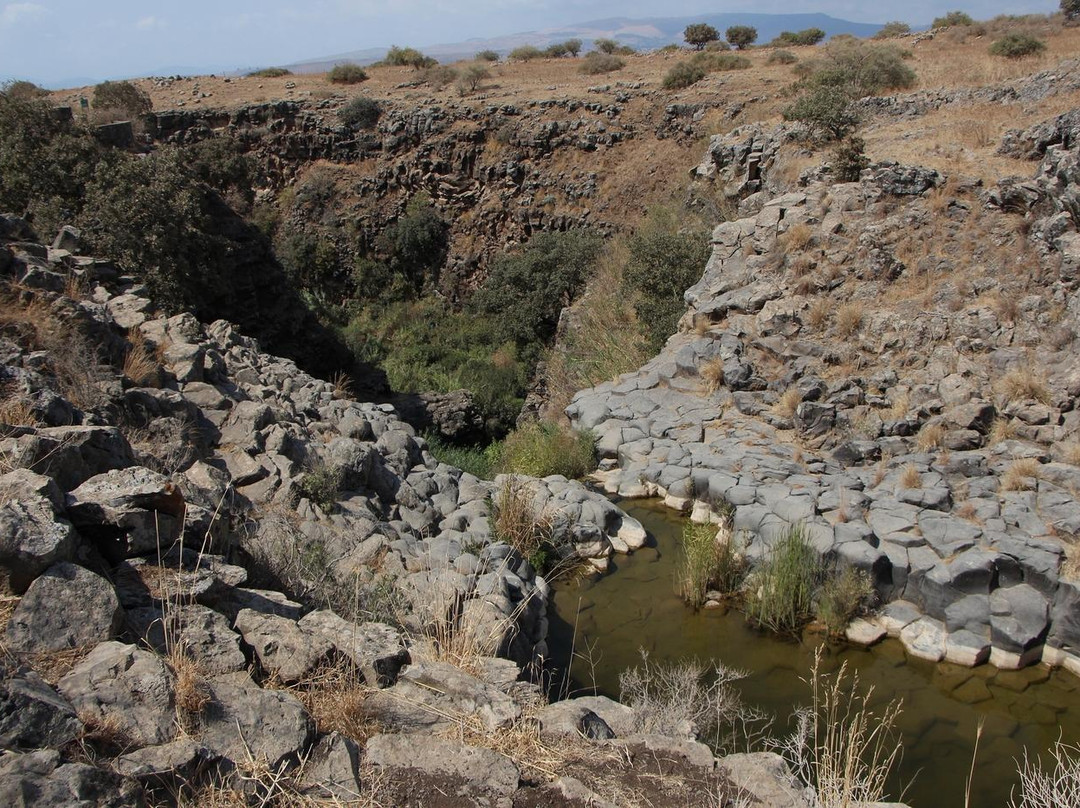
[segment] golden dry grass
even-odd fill
[[[800,223],[791,226],[787,231],[780,236],[778,240],[780,244],[787,252],[796,253],[800,253],[804,251],[813,244],[814,236],[814,229],[804,223]]]
[[[793,388],[788,388],[781,395],[772,408],[773,413],[781,417],[788,418],[792,417],[795,413],[796,409],[801,401],[801,395],[797,389]]]
[[[189,655],[180,643],[171,647],[165,660],[175,676],[174,693],[177,722],[180,732],[187,735],[193,735],[197,733],[199,718],[210,697],[203,667],[199,662]]]
[[[1012,420],[1002,417],[997,417],[992,424],[988,436],[988,444],[995,445],[1005,440],[1011,440],[1016,438],[1018,433],[1016,425]]]
[[[835,326],[838,335],[843,338],[852,336],[862,325],[865,314],[863,303],[857,301],[853,301],[840,306],[836,314]]]
[[[920,489],[922,486],[921,474],[914,465],[909,463],[905,465],[901,473],[899,482],[902,487],[908,489]]]
[[[41,422],[24,396],[13,394],[0,399],[0,424],[11,426],[26,426],[35,427],[40,426]]]
[[[814,331],[821,331],[828,321],[832,308],[830,302],[824,297],[813,302],[809,307],[807,311],[807,323]]]
[[[1051,401],[1051,393],[1045,379],[1045,374],[1026,367],[1015,367],[1006,373],[999,381],[997,386],[1002,396],[1008,401],[1034,400],[1048,405]]]
[[[1065,462],[1071,465],[1080,466],[1080,442],[1068,442],[1060,446],[1062,456]]]
[[[928,451],[941,445],[944,438],[945,431],[942,425],[938,423],[924,425],[920,430],[917,436],[916,441],[917,448],[921,451]]]
[[[1039,462],[1033,458],[1023,458],[1014,461],[1000,478],[1000,490],[1005,491],[1015,491],[1030,490],[1042,472]]]
[[[699,374],[705,386],[707,391],[710,395],[718,391],[724,385],[724,363],[722,359],[718,357],[702,364],[699,370]]]

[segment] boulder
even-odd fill
[[[31,749],[49,747],[59,748],[76,738],[83,729],[73,707],[31,669],[14,669],[0,664],[0,749]]]
[[[244,670],[248,662],[240,648],[239,637],[230,627],[224,615],[204,606],[192,604],[171,606],[164,612],[156,606],[134,608],[127,612],[127,621],[130,629],[137,637],[159,653],[167,653],[170,647],[180,648],[185,655],[198,663],[205,674],[214,675]]]
[[[0,567],[6,570],[10,588],[17,594],[24,593],[36,577],[58,561],[66,561],[72,557],[77,536],[71,523],[57,515],[57,507],[62,504],[62,494],[51,479],[24,469],[20,469],[0,477],[0,554]]]
[[[60,680],[58,688],[84,720],[102,722],[114,727],[134,746],[158,745],[172,740],[176,732],[174,677],[160,656],[119,642],[106,642],[99,645],[67,675]]]
[[[362,789],[359,772],[360,750],[353,740],[335,732],[321,738],[311,749],[306,759],[300,779],[300,784],[305,793],[316,799],[335,800],[348,803],[360,800]]]
[[[60,562],[49,569],[34,581],[18,604],[6,630],[6,640],[12,650],[32,653],[67,650],[88,646],[114,637],[120,629],[123,615],[118,597],[111,584],[99,575],[69,562]]]
[[[411,662],[409,651],[405,646],[405,639],[400,632],[385,624],[372,622],[356,624],[348,621],[329,610],[315,610],[304,616],[299,622],[301,629],[332,644],[333,648],[346,657],[360,670],[368,684],[378,687],[387,687],[395,683],[402,668]]]
[[[36,808],[43,805],[52,808],[122,808],[143,803],[143,795],[137,783],[105,769],[78,763],[63,763],[60,754],[54,749],[21,754],[10,753],[0,757],[0,804],[14,808]]]
[[[421,778],[425,775],[449,779],[446,784],[447,796],[461,804],[473,804],[476,797],[509,797],[517,790],[520,779],[518,769],[509,758],[488,749],[468,746],[456,741],[420,735],[397,735],[381,734],[368,739],[365,750],[365,762],[383,771],[395,773],[398,777]]]
[[[547,705],[539,712],[542,736],[547,738],[568,737],[591,737],[586,726],[587,720],[592,723],[590,716],[599,719],[611,732],[613,737],[626,737],[635,731],[635,722],[633,710],[629,707],[602,696],[561,700]]]
[[[194,739],[185,737],[160,745],[146,747],[123,754],[114,761],[113,766],[120,774],[138,781],[149,788],[160,789],[173,794],[178,793],[181,787],[194,781],[202,769],[209,761],[208,752],[202,744]]]
[[[242,636],[246,644],[252,647],[261,667],[278,681],[284,684],[292,684],[307,678],[328,660],[335,646],[325,637],[306,630],[292,619],[245,609],[239,612],[233,626]]]

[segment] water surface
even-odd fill
[[[691,610],[675,594],[673,583],[683,519],[654,502],[624,501],[619,504],[650,532],[650,544],[630,557],[615,556],[613,570],[603,577],[567,579],[555,584],[551,620],[551,648],[557,664],[566,669],[572,643],[577,650],[571,671],[571,689],[618,697],[618,672],[640,662],[639,647],[648,650],[653,661],[686,659],[717,660],[750,673],[738,686],[745,701],[776,716],[776,731],[783,730],[794,707],[808,703],[807,677],[820,639],[808,634],[801,642],[777,639],[751,630],[738,610]],[[1016,763],[1026,748],[1031,756],[1043,753],[1059,738],[1070,744],[1080,739],[1080,683],[1072,675],[1038,666],[1017,672],[998,671],[987,665],[973,669],[907,659],[899,642],[888,640],[869,650],[845,647],[832,648],[824,664],[831,671],[844,661],[859,674],[864,687],[874,686],[875,696],[904,699],[899,725],[904,751],[891,796],[898,799],[902,783],[908,784],[904,800],[914,808],[962,805],[978,720],[985,717],[972,791],[972,808],[997,808],[1008,804],[1010,791],[1017,781]]]

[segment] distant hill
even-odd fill
[[[445,62],[472,57],[477,51],[489,49],[504,55],[518,46],[529,44],[541,47],[570,38],[582,39],[587,50],[595,39],[610,38],[640,50],[651,50],[673,43],[682,43],[682,34],[688,24],[703,22],[713,25],[721,34],[732,25],[751,25],[758,29],[758,43],[768,42],[783,31],[796,31],[813,27],[822,28],[828,35],[849,34],[861,37],[871,36],[880,29],[880,25],[847,21],[824,14],[783,14],[721,13],[680,17],[635,19],[621,17],[604,19],[547,29],[518,33],[487,39],[472,39],[463,42],[423,46],[424,53]],[[391,43],[407,47],[415,42],[387,43],[387,47],[374,48],[315,58],[286,66],[295,72],[319,72],[345,61],[367,64],[380,60]]]

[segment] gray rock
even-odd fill
[[[358,801],[361,797],[362,789],[359,772],[360,750],[353,740],[335,732],[321,738],[311,749],[304,764],[300,779],[300,785],[308,795],[316,799],[328,799],[346,802]]]
[[[994,647],[1011,653],[1020,654],[1040,644],[1046,636],[1049,618],[1049,604],[1046,598],[1030,585],[1022,584],[1017,586],[996,589],[990,596],[991,624],[991,640]]]
[[[204,606],[193,604],[172,606],[164,614],[158,607],[142,607],[127,611],[128,625],[136,636],[160,653],[167,653],[170,647],[181,649],[186,656],[197,662],[206,674],[215,675],[243,670],[248,663],[240,648],[238,635],[230,628],[228,621],[223,615]]]
[[[304,616],[299,622],[300,628],[332,644],[333,648],[352,661],[363,674],[366,682],[377,687],[388,687],[395,683],[402,668],[410,663],[411,659],[402,633],[382,623],[353,623],[328,610],[315,610]]]
[[[588,713],[597,716],[613,731],[615,737],[625,737],[635,732],[635,719],[633,709],[605,697],[596,697],[582,697],[554,702],[544,707],[538,715],[541,725],[541,733],[543,737],[580,737],[584,733],[583,720]]]
[[[253,648],[261,666],[281,683],[289,684],[304,680],[328,660],[335,646],[327,639],[304,629],[293,620],[275,615],[262,614],[253,610],[245,609],[238,613],[234,625],[243,637],[244,641]]]
[[[790,808],[811,808],[811,805],[803,795],[802,790],[795,781],[782,757],[775,753],[765,752],[727,755],[720,760],[719,766],[739,793],[749,794],[758,803],[764,806],[790,806]]]
[[[124,808],[142,803],[142,794],[138,784],[104,769],[77,763],[62,763],[60,755],[56,750],[43,750],[24,754],[10,753],[0,757],[0,804],[14,808],[36,808],[43,805],[52,808]]]
[[[921,617],[903,628],[900,633],[900,639],[906,651],[912,656],[934,662],[939,662],[944,657],[946,633],[943,624],[939,621],[926,617]]]
[[[398,735],[380,734],[369,739],[365,748],[365,762],[384,770],[410,770],[461,780],[452,799],[472,797],[478,792],[483,795],[508,797],[517,790],[520,780],[518,769],[510,759],[488,749],[468,746],[459,742],[421,735]]]
[[[67,675],[59,683],[58,688],[84,720],[92,719],[113,724],[136,746],[158,745],[172,739],[176,732],[174,690],[174,677],[158,655],[118,642],[106,642],[99,645]]]
[[[203,710],[200,739],[212,753],[237,763],[247,762],[251,759],[265,759],[272,768],[283,762],[294,759],[308,749],[314,734],[314,724],[299,700],[285,691],[260,689],[246,673],[234,673],[212,678],[208,682],[211,699]]]
[[[209,760],[209,754],[201,743],[191,738],[180,738],[174,741],[156,746],[150,746],[127,753],[117,758],[113,764],[117,772],[138,781],[151,788],[163,789],[175,794],[181,786],[193,782],[202,768]]]
[[[17,594],[23,594],[35,578],[55,563],[71,559],[76,544],[76,533],[71,523],[58,515],[57,506],[62,505],[62,494],[51,479],[24,469],[19,469],[0,477],[0,553],[0,568],[6,569],[10,587]]]
[[[6,631],[7,643],[12,650],[27,652],[59,651],[85,647],[114,637],[120,629],[123,615],[117,595],[108,581],[87,569],[67,562],[59,562],[34,581],[15,609]]]
[[[31,749],[49,747],[58,748],[77,738],[82,728],[73,707],[33,671],[28,669],[12,669],[0,664],[0,749]]]

